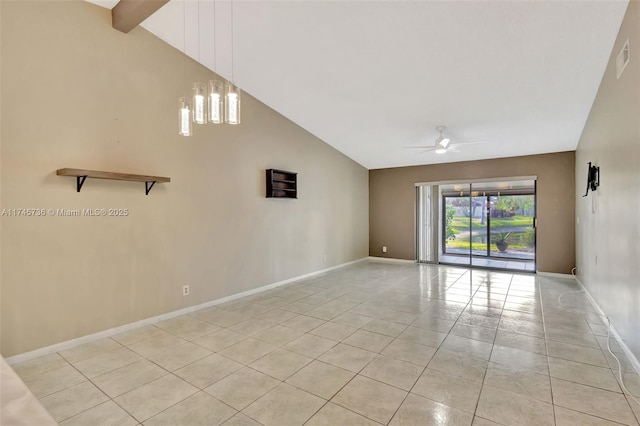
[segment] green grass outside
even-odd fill
[[[515,249],[526,250],[533,248],[533,235],[529,230],[524,232],[511,232],[508,239],[509,248]],[[459,236],[453,240],[448,240],[446,243],[447,247],[469,249],[469,235],[465,236]],[[486,243],[480,241],[473,241],[472,245],[474,250],[486,250]],[[491,251],[498,251],[494,239],[496,234],[492,234],[493,238],[490,239]],[[478,233],[474,232],[473,237],[474,240],[481,238],[486,238],[486,234]]]
[[[446,244],[447,248],[458,248],[468,250],[469,248],[469,244],[468,240],[466,241],[455,240],[451,241],[447,241]],[[485,250],[486,252],[486,243],[485,243],[476,242],[472,243],[472,250]]]
[[[491,225],[492,231],[500,232],[500,228],[511,227],[531,227],[533,224],[533,217],[518,215],[507,218],[491,218]],[[469,217],[455,216],[452,220],[451,224],[457,233],[469,230]],[[480,219],[473,218],[472,223],[473,229],[486,229],[487,226],[485,218],[485,224],[480,224]]]

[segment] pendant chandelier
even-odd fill
[[[231,4],[231,81],[221,82],[217,80],[210,80],[207,85],[200,82],[193,83],[193,94],[190,100],[184,97],[179,98],[179,135],[188,136],[192,135],[191,122],[199,125],[208,123],[215,124],[225,123],[233,125],[240,124],[241,118],[241,90],[234,84],[234,51],[233,40],[234,36],[233,25],[233,0]],[[213,4],[213,23],[214,27],[213,48],[213,71],[216,67],[215,41],[216,0]],[[186,55],[186,21],[185,0],[183,0],[184,30],[183,50]],[[198,0],[198,59],[200,62],[200,1]]]

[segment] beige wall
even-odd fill
[[[630,1],[598,92],[577,149],[576,160],[576,237],[578,276],[608,316],[636,357],[640,359],[640,13],[640,1]],[[600,167],[600,187],[594,192],[583,198],[586,185],[587,165],[589,161]],[[630,44],[630,61],[620,78],[616,78],[615,59],[628,37]]]
[[[539,271],[561,273],[569,273],[575,262],[574,239],[574,203],[572,197],[574,193],[574,152],[561,153],[432,165],[370,170],[369,179],[370,221],[369,254],[373,256],[407,259],[415,259],[415,183],[469,179],[495,178],[515,176],[538,176],[537,187],[537,266]],[[387,254],[382,254],[382,246],[387,246]]]
[[[245,93],[243,97],[243,123],[237,127],[226,126],[197,128],[193,138],[177,136],[177,99],[194,80],[207,81],[212,74],[139,27],[126,35],[110,28],[110,11],[87,3],[75,1],[16,2],[2,1],[1,208],[128,208],[128,217],[1,217],[2,355],[10,356],[304,274],[363,257],[368,255],[368,171]],[[74,178],[54,176],[56,169],[67,167],[171,176],[172,183],[156,185],[147,197],[141,183],[88,180],[78,195]],[[265,199],[264,169],[280,168],[299,172],[299,200]],[[191,286],[191,295],[185,298],[180,293],[184,284]]]

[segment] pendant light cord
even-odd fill
[[[231,0],[231,81],[235,86],[234,73],[234,2],[235,1]]]
[[[216,0],[214,0],[213,3],[213,71],[216,72]]]
[[[183,54],[184,55],[186,55],[186,0],[183,0]],[[183,56],[183,83],[186,82],[186,60]],[[183,90],[183,97],[186,97],[186,94]]]

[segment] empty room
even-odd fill
[[[0,5],[0,423],[4,426],[131,426],[570,425],[640,425],[640,1],[503,1],[1,0]]]

